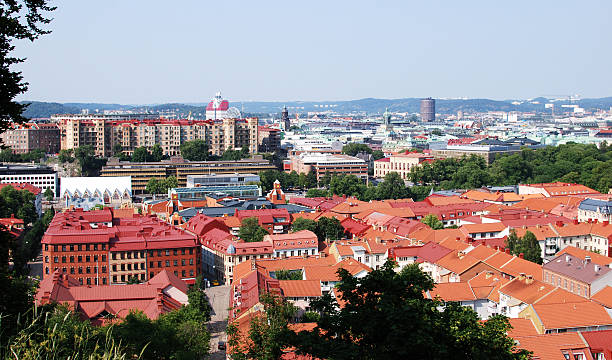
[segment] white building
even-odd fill
[[[0,164],[0,183],[27,183],[40,188],[43,193],[46,189],[50,189],[57,197],[58,183],[58,179],[57,172],[46,166],[36,165],[25,165],[21,164],[15,165],[8,165]]]

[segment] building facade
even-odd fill
[[[51,154],[58,153],[60,149],[60,130],[57,124],[43,123],[29,123],[21,125],[15,125],[15,127],[0,134],[0,138],[3,144],[11,148],[14,153],[21,154],[30,152],[30,151],[39,149]]]
[[[290,160],[285,161],[284,165],[287,172],[295,171],[299,174],[302,173],[307,174],[313,170],[316,174],[318,182],[325,174],[335,175],[353,175],[367,182],[368,176],[368,164],[362,159],[347,155],[339,154],[317,153],[302,153],[298,155],[290,157]]]
[[[420,107],[421,122],[431,122],[435,121],[435,99],[430,98],[426,98],[421,100]]]
[[[280,136],[281,131],[279,129],[271,128],[263,126],[258,126],[258,134],[259,138],[258,145],[259,152],[275,152],[280,149],[281,145]]]
[[[407,179],[412,169],[427,161],[433,161],[433,156],[421,153],[407,153],[405,154],[400,154],[381,159],[374,161],[374,177],[379,178],[384,178],[389,172],[397,172],[403,179]]]
[[[113,211],[107,208],[103,210],[87,211],[77,210],[56,214],[42,239],[43,255],[43,279],[56,271],[73,276],[80,284],[93,285],[122,284],[135,280],[142,282],[150,279],[165,269],[187,282],[193,282],[200,271],[201,258],[199,245],[195,236],[152,217],[145,216],[115,217]]]
[[[15,183],[19,184],[28,183],[39,188],[44,193],[45,189],[50,189],[54,194],[54,196],[58,196],[59,185],[57,172],[48,166],[36,165],[26,165],[20,164],[18,165],[0,164],[0,183]]]
[[[220,155],[227,149],[248,148],[250,153],[256,153],[258,149],[258,118],[241,119],[225,118],[221,120],[186,120],[150,119],[129,119],[111,120],[106,116],[60,115],[51,118],[58,123],[61,135],[61,149],[72,149],[89,144],[94,147],[96,155],[108,157],[113,155],[115,145],[121,145],[124,153],[131,154],[137,147],[144,147],[151,148],[157,144],[161,145],[164,154],[171,156],[180,155],[180,145],[186,141],[197,140],[205,141],[213,155]]]
[[[159,162],[136,162],[120,161],[116,158],[110,158],[107,163],[101,170],[101,176],[131,176],[132,186],[132,191],[136,194],[140,194],[145,193],[147,181],[152,178],[164,179],[170,176],[176,177],[180,188],[187,186],[187,176],[199,176],[219,174],[246,174],[257,173],[261,171],[277,169],[260,155],[256,155],[250,159],[219,161],[209,161],[193,162],[184,160],[182,157],[172,157],[171,159]]]

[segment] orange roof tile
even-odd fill
[[[501,193],[492,193],[484,191],[476,190],[469,190],[461,195],[462,198],[471,199],[471,200],[480,201],[486,201],[484,200],[493,201],[499,201],[501,197]]]
[[[497,250],[485,245],[479,245],[467,253],[470,255],[480,260],[485,260],[493,255],[497,253]]]
[[[517,299],[526,304],[532,304],[551,292],[556,288],[540,281],[535,280],[530,283],[527,282],[518,278],[515,278],[499,288],[499,292]]]
[[[532,358],[543,360],[565,360],[562,350],[585,349],[588,351],[588,345],[578,333],[562,333],[558,334],[551,334],[532,336],[521,336],[514,338],[517,342],[517,348],[521,349],[525,349],[533,352]]]
[[[532,275],[535,280],[542,280],[542,266],[532,262],[518,257],[514,257],[509,261],[507,262],[499,268],[501,271],[514,277],[518,277],[520,273],[524,273],[528,275]]]
[[[595,294],[591,296],[591,300],[592,300],[606,307],[607,308],[612,308],[612,287],[610,286],[606,286],[606,287],[599,291]]]
[[[454,251],[443,257],[437,261],[437,265],[442,267],[457,274],[461,274],[474,266],[481,261],[471,256],[463,254],[458,254],[458,251]]]
[[[233,228],[239,227],[241,226],[241,222],[239,218],[235,216],[226,216],[228,217],[223,217],[221,218],[228,227]]]
[[[571,303],[582,302],[586,301],[585,298],[574,294],[561,288],[557,288],[554,290],[537,301],[536,300],[536,304],[546,304],[567,303]]]
[[[530,319],[516,318],[508,318],[509,322],[512,327],[508,332],[508,337],[515,338],[521,336],[537,336],[538,333],[533,323]]]
[[[288,297],[321,297],[321,285],[319,280],[279,280],[279,284],[282,291],[283,296]]]
[[[471,204],[475,202],[475,201],[454,195],[455,196],[430,196],[425,199],[425,201],[429,202],[431,205],[436,206],[456,204]]]
[[[513,259],[513,256],[502,251],[496,251],[496,253],[491,256],[484,261],[484,262],[493,267],[497,269],[500,269],[503,265],[507,263]]]
[[[532,305],[534,310],[546,329],[560,329],[567,328],[584,327],[602,325],[612,325],[612,319],[603,306],[597,303],[589,301],[577,303],[537,304]]]
[[[475,295],[467,282],[450,282],[448,283],[440,283],[436,284],[433,290],[429,291],[429,298],[439,298],[445,301],[468,301],[476,299]]]
[[[506,225],[500,222],[496,222],[492,223],[472,224],[463,225],[459,228],[464,234],[468,235],[473,233],[496,232],[500,232],[506,229]]]

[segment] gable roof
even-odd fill
[[[538,317],[546,329],[559,329],[605,325],[612,325],[612,319],[603,306],[594,302],[588,301],[573,303],[539,304],[533,304],[532,306]]]

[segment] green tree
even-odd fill
[[[509,235],[505,241],[505,248],[509,249],[510,252],[514,254],[518,248],[519,247],[520,237],[518,237],[515,231],[516,230],[511,230]]]
[[[372,156],[374,160],[378,160],[385,157],[384,152],[380,150],[375,150],[372,152]]]
[[[405,185],[404,181],[398,173],[394,172],[391,172],[385,175],[384,179],[378,186],[377,195],[378,193],[378,199],[395,199],[404,198],[408,197],[408,192]]]
[[[49,188],[47,188],[43,194],[46,200],[48,201],[52,201],[54,199],[54,195],[53,191]]]
[[[151,160],[151,155],[145,146],[134,149],[132,156],[132,162],[146,162]]]
[[[330,185],[332,178],[331,174],[328,172],[327,172],[320,178],[319,185],[322,186],[326,186],[326,187],[330,186]]]
[[[164,156],[162,147],[158,144],[155,144],[152,149],[151,152],[151,161],[158,162],[162,160],[163,160]]]
[[[177,188],[178,186],[178,181],[176,177],[174,176],[168,176],[163,183],[163,192],[167,192],[169,190],[167,189]]]
[[[340,176],[333,176],[331,180],[329,190],[331,194],[339,195],[354,196],[362,199],[367,187],[359,178],[354,175],[342,175]]]
[[[192,161],[204,161],[209,160],[209,150],[208,146],[205,141],[201,140],[193,140],[182,143],[180,147],[181,154],[184,159]]]
[[[92,145],[87,145],[78,147],[74,151],[74,156],[77,160],[81,168],[81,172],[83,176],[98,176],[101,168],[105,164],[106,160],[96,157],[94,149]]]
[[[14,42],[26,40],[33,41],[50,32],[43,28],[52,20],[47,17],[48,13],[54,11],[55,7],[48,6],[46,0],[31,1],[17,0],[3,2],[2,9],[0,13],[0,22],[2,26],[0,30],[0,120],[0,133],[5,131],[12,123],[21,123],[27,120],[22,114],[28,105],[14,100],[17,96],[24,93],[28,90],[28,83],[24,81],[21,71],[15,71],[13,67],[24,62],[25,58],[15,57],[12,53],[15,48]]]
[[[328,191],[324,189],[312,188],[310,188],[306,193],[306,195],[304,195],[308,198],[319,197],[327,197],[328,195]]]
[[[317,221],[317,226],[314,232],[317,236],[319,241],[323,241],[327,239],[333,241],[343,239],[345,234],[345,230],[341,225],[339,220],[335,218],[325,217],[320,217]]]
[[[352,156],[354,156],[359,153],[363,152],[371,154],[372,150],[368,145],[360,143],[350,143],[348,144],[343,146],[342,151],[342,153]]]
[[[525,259],[533,262],[538,264],[542,264],[543,260],[541,256],[542,251],[538,241],[535,235],[530,231],[526,231],[525,235],[521,238],[521,252],[523,252]]]
[[[239,237],[246,242],[256,242],[263,241],[263,237],[269,234],[264,228],[260,226],[257,217],[251,217],[243,219],[239,231]]]
[[[275,271],[275,276],[277,280],[301,280],[303,279],[303,275],[302,270],[287,270],[281,269]]]
[[[286,338],[288,334],[288,325],[289,321],[296,314],[297,310],[293,305],[283,298],[266,293],[259,298],[265,309],[264,315],[254,317],[251,321],[249,330],[247,334],[241,334],[235,322],[229,323],[227,327],[228,341],[231,358],[235,360],[257,359],[266,360],[271,360],[280,359],[286,346],[282,339]]]
[[[146,189],[147,193],[154,195],[158,194],[163,192],[162,187],[159,183],[164,182],[164,179],[160,179],[152,177],[148,181],[146,185]]]
[[[74,158],[72,156],[73,149],[64,149],[59,151],[58,159],[60,163],[64,163],[73,162],[74,160]]]
[[[388,261],[384,266],[359,279],[352,276],[344,269],[338,269],[340,281],[335,288],[344,304],[341,308],[334,297],[328,294],[310,303],[312,310],[320,314],[315,330],[296,333],[279,331],[275,340],[281,345],[297,347],[298,351],[318,358],[337,359],[529,359],[529,352],[517,349],[514,340],[505,334],[510,327],[507,318],[497,315],[482,323],[474,311],[457,303],[445,303],[435,299],[426,298],[425,292],[434,289],[434,281],[419,269],[418,264],[409,265],[397,273],[392,262]],[[406,346],[406,339],[410,339],[410,346]]]
[[[316,232],[317,226],[317,222],[313,220],[304,218],[297,218],[292,222],[291,227],[291,232],[295,232],[303,230],[309,230],[313,232]]]
[[[444,227],[443,223],[439,220],[437,216],[433,214],[429,214],[427,215],[421,219],[421,222],[425,224],[431,228],[431,229],[436,230],[443,229]]]

